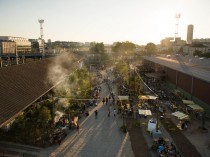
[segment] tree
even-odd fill
[[[195,56],[197,56],[202,57],[202,53],[203,55],[202,51],[196,50],[195,51],[193,54]]]
[[[92,53],[101,54],[105,52],[105,50],[103,42],[99,43],[92,42],[91,44],[90,42],[90,52]]]
[[[151,55],[156,53],[156,45],[153,43],[148,43],[145,47],[146,53],[147,55]]]
[[[50,111],[47,107],[39,105],[35,105],[23,113],[22,115],[18,116],[12,124],[10,129],[9,132],[15,139],[20,139],[18,140],[23,141],[26,143],[35,143],[36,141],[41,139],[49,135],[48,133],[50,129],[49,122],[51,120],[51,116]]]
[[[131,42],[127,41],[125,42],[118,42],[112,47],[112,51],[116,53],[115,54],[116,56],[128,54],[128,55],[132,53],[133,53],[136,48],[135,44]]]
[[[128,76],[129,78],[128,72],[129,68],[127,63],[125,62],[120,62],[116,64],[115,69],[121,77],[122,78],[128,83],[128,78],[129,80]]]

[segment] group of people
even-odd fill
[[[172,141],[171,144],[169,144],[166,142],[165,141],[162,137],[160,137],[157,142],[153,144],[153,149],[157,149],[158,157],[181,157],[181,154],[177,151],[176,147],[173,143]]]

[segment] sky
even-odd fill
[[[40,26],[37,19],[44,19],[43,30],[45,40],[51,39],[53,41],[65,41],[86,42],[90,42],[94,41],[99,42],[103,42],[106,44],[110,44],[117,41],[130,41],[140,45],[144,45],[150,42],[157,44],[166,37],[174,37],[176,20],[175,15],[181,13],[181,18],[179,18],[178,35],[184,40],[186,40],[187,32],[187,25],[192,24],[194,25],[194,31],[193,38],[210,38],[210,22],[209,18],[210,12],[210,0],[0,0],[0,36],[12,36],[36,39],[40,36]]]

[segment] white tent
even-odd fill
[[[118,96],[118,98],[120,101],[125,100],[129,100],[129,96]]]
[[[154,100],[158,98],[158,97],[150,95],[140,95],[137,97],[141,100],[149,100],[147,99]]]
[[[203,111],[204,109],[198,105],[196,104],[192,105],[188,105],[188,107],[189,107],[195,111]]]
[[[179,111],[175,112],[171,114],[173,115],[179,119],[181,120],[185,119],[189,119],[189,116]]]
[[[182,100],[183,103],[187,105],[194,105],[195,103],[193,101],[189,100]]]
[[[146,115],[144,116],[152,115],[151,111],[149,110],[144,110],[140,109],[138,110],[140,115]]]

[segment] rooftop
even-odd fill
[[[48,81],[48,72],[54,62],[55,58],[60,59],[66,58],[66,60],[61,63],[64,68],[69,70],[72,66],[72,64],[76,60],[69,57],[58,58],[62,56],[56,56],[58,57],[31,62],[27,64],[16,65],[0,69],[0,123],[0,127],[6,124],[17,116],[21,112],[36,101],[50,90],[56,86]]]
[[[187,74],[194,77],[205,81],[210,83],[210,59],[203,59],[192,57],[187,56],[175,55],[176,56],[171,56],[171,58],[161,57],[145,56],[144,59],[151,61],[170,68]]]

